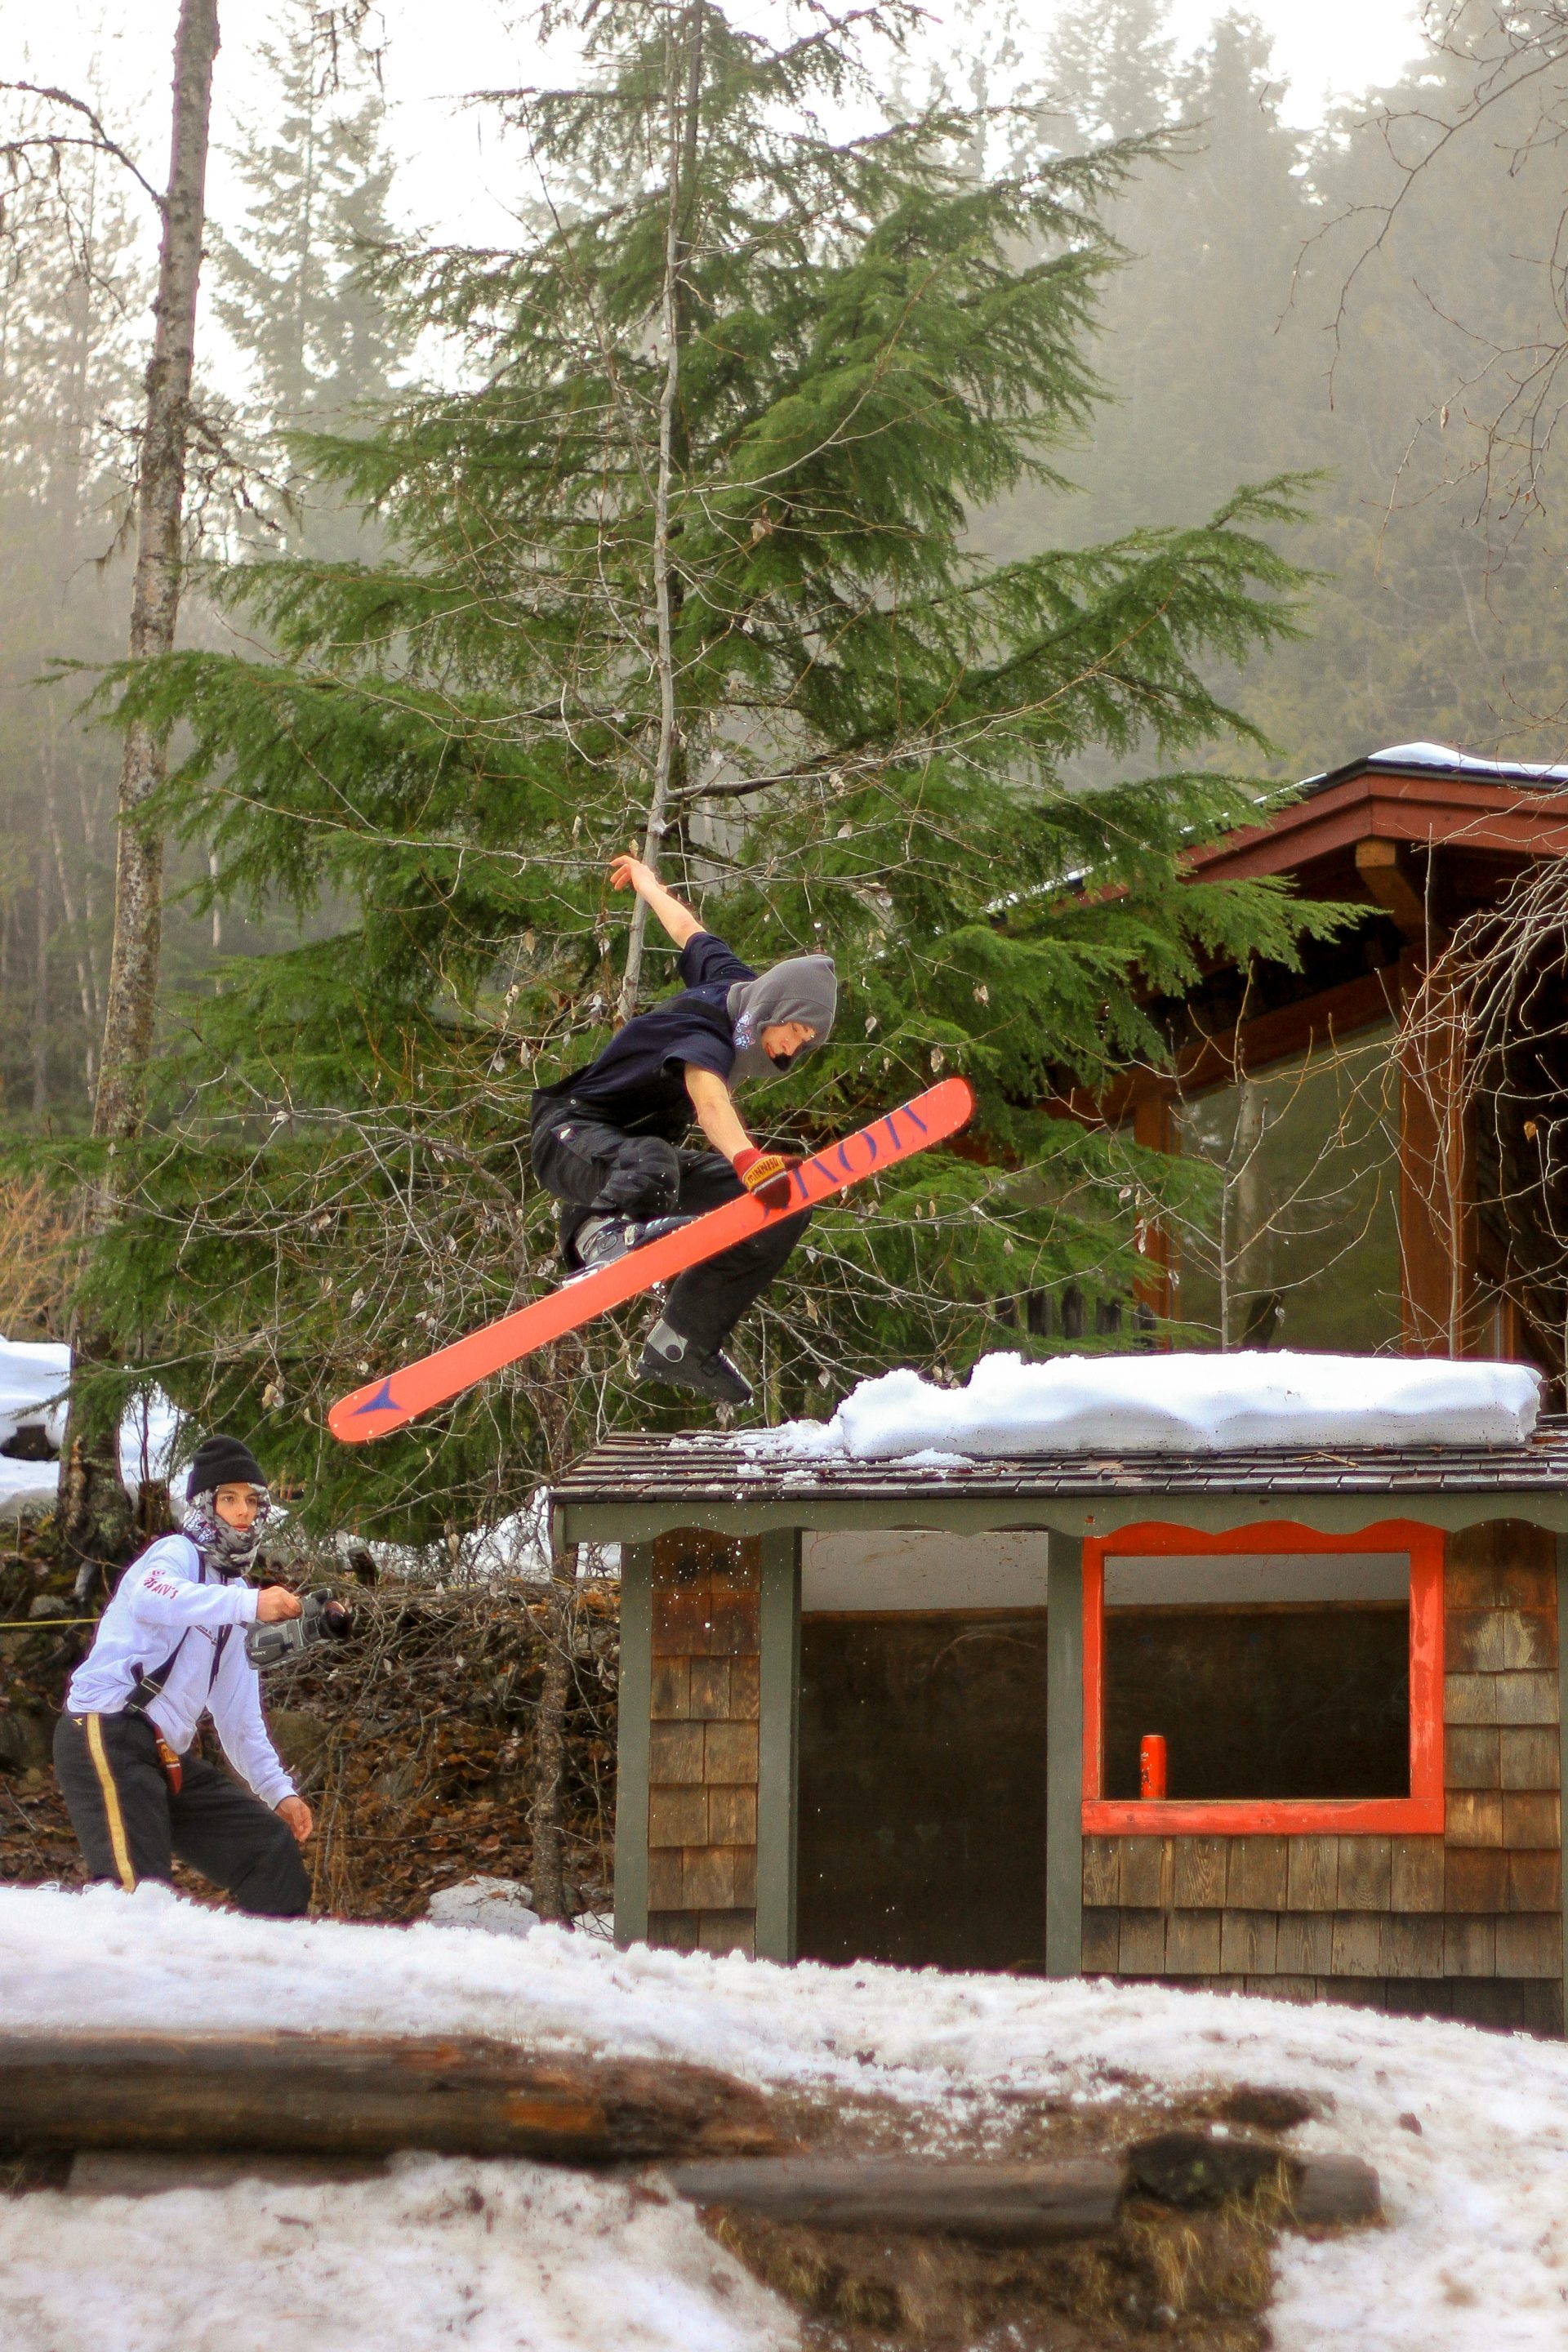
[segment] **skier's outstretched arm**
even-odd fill
[[[615,890],[631,889],[647,903],[679,950],[707,927],[659,881],[650,867],[636,855],[635,845],[612,862],[610,882]]]
[[[727,1086],[716,1074],[694,1064],[685,1066],[685,1082],[697,1120],[709,1142],[730,1160],[746,1191],[759,1194],[771,1205],[783,1205],[773,1197],[779,1181],[795,1163],[788,1155],[764,1150],[752,1142],[738,1114]]]
[[[752,1149],[752,1140],[737,1112],[727,1085],[717,1074],[696,1065],[687,1065],[683,1073],[696,1119],[710,1146],[732,1162]]]

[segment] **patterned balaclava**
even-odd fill
[[[241,1530],[230,1526],[216,1515],[215,1487],[189,1496],[182,1531],[194,1541],[205,1557],[226,1577],[247,1574],[254,1562],[271,1507],[269,1493],[262,1486],[258,1515],[250,1528]]]

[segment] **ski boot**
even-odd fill
[[[750,1384],[732,1361],[719,1349],[705,1356],[699,1353],[691,1342],[661,1318],[647,1335],[637,1369],[637,1377],[691,1390],[717,1403],[739,1406],[750,1402],[753,1394]]]
[[[689,1216],[671,1215],[647,1220],[629,1220],[600,1215],[586,1220],[575,1237],[575,1254],[580,1264],[572,1279],[602,1269],[635,1250],[692,1222]]]

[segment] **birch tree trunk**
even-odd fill
[[[165,654],[173,648],[180,596],[185,461],[189,429],[195,315],[202,255],[212,78],[219,39],[217,0],[181,0],[174,46],[171,161],[163,219],[153,345],[146,372],[129,654],[134,661]],[[126,731],[120,780],[113,937],[93,1121],[93,1136],[109,1146],[110,1170],[86,1210],[89,1234],[102,1233],[114,1219],[119,1188],[113,1160],[117,1146],[134,1140],[142,1123],[154,1021],[162,929],[163,837],[144,814],[165,772],[166,736],[135,722]],[[65,1538],[79,1560],[79,1591],[89,1586],[95,1568],[124,1555],[132,1519],[119,1465],[117,1395],[93,1375],[114,1358],[112,1349],[79,1314],[74,1321],[72,1395],[67,1446]]]
[[[185,457],[189,425],[195,315],[205,222],[205,188],[213,68],[219,38],[216,0],[182,0],[175,43],[171,169],[163,216],[153,348],[146,373],[146,403],[140,467],[137,548],[129,647],[133,661],[166,654],[173,648],[179,600]],[[162,924],[163,837],[143,821],[144,805],[164,777],[166,740],[139,722],[127,730],[121,774],[113,941],[93,1134],[112,1142],[133,1138],[141,1123],[154,1014]]]
[[[685,90],[681,89],[679,48],[672,37],[669,68],[668,200],[660,323],[667,355],[658,420],[658,447],[654,510],[653,570],[659,724],[654,781],[646,824],[642,855],[647,865],[658,871],[679,737],[674,665],[673,632],[677,596],[669,556],[669,514],[682,339],[681,273],[688,240],[683,234],[683,217],[694,184],[701,62],[701,7],[695,5],[683,12],[682,26],[686,62]],[[616,1011],[623,1024],[636,1013],[647,920],[647,905],[639,897],[633,906],[624,977]]]
[[[42,1121],[47,1108],[47,1040],[48,1025],[49,865],[41,841],[36,848],[34,979],[31,1028],[32,1092],[31,1108],[35,1118]]]

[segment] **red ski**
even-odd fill
[[[343,1443],[360,1444],[389,1433],[472,1386],[483,1378],[747,1237],[953,1135],[968,1122],[975,1105],[968,1081],[954,1076],[793,1168],[776,1189],[784,1195],[774,1206],[752,1194],[721,1205],[678,1231],[648,1244],[340,1401],[328,1414],[330,1430]]]

